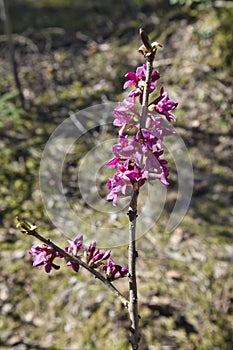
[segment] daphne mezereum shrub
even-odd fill
[[[42,241],[43,245],[33,245],[29,253],[33,258],[33,266],[39,269],[44,268],[45,272],[50,273],[53,269],[58,270],[62,260],[78,274],[81,267],[87,270],[107,286],[120,300],[128,312],[131,324],[130,329],[130,343],[133,350],[140,349],[140,339],[136,271],[136,261],[137,255],[136,242],[137,203],[140,188],[147,182],[152,182],[157,179],[165,186],[169,185],[169,168],[164,158],[163,139],[172,133],[172,128],[167,127],[176,119],[172,113],[178,104],[171,101],[163,86],[159,84],[160,75],[158,71],[153,69],[153,63],[157,49],[162,46],[156,42],[151,43],[145,31],[140,28],[140,36],[142,43],[139,49],[147,63],[137,67],[136,72],[128,72],[125,76],[127,80],[124,85],[124,89],[131,87],[127,98],[114,109],[114,126],[119,127],[118,136],[118,143],[112,147],[113,158],[105,164],[116,169],[115,174],[108,180],[107,185],[109,192],[106,199],[116,206],[121,197],[130,196],[130,202],[127,213],[129,220],[129,234],[128,267],[121,266],[118,262],[114,262],[111,256],[111,250],[102,251],[97,248],[95,240],[86,249],[83,243],[83,236],[80,232],[74,240],[68,240],[68,245],[62,248],[38,233],[36,226],[24,221],[17,217],[18,225],[22,232],[33,236]],[[128,297],[123,296],[113,283],[115,280],[128,277],[129,283],[129,290]],[[152,93],[155,98],[150,98]]]

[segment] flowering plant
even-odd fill
[[[44,268],[46,272],[50,273],[52,269],[58,270],[60,266],[57,261],[65,260],[66,266],[70,266],[77,274],[82,266],[107,286],[120,300],[127,310],[131,321],[130,333],[130,342],[133,350],[139,349],[140,340],[136,270],[136,259],[138,255],[136,249],[136,237],[137,203],[140,188],[147,182],[152,182],[157,179],[165,186],[169,185],[169,168],[166,160],[162,158],[164,154],[163,143],[164,137],[171,135],[172,131],[168,126],[175,118],[172,112],[177,107],[177,103],[171,101],[167,92],[160,86],[157,97],[150,97],[156,93],[160,76],[158,71],[153,69],[153,63],[157,49],[162,46],[156,42],[151,43],[145,31],[141,29],[140,34],[142,44],[138,50],[146,58],[146,63],[138,67],[135,72],[128,72],[125,76],[127,80],[124,85],[124,89],[132,87],[126,99],[115,108],[113,114],[114,118],[113,125],[119,127],[118,136],[118,143],[112,147],[113,158],[107,162],[107,166],[116,169],[115,174],[106,182],[109,192],[106,199],[116,205],[120,197],[131,196],[127,214],[129,219],[129,234],[128,267],[124,267],[112,260],[110,250],[103,251],[96,248],[96,241],[90,243],[86,249],[83,243],[83,235],[79,234],[74,240],[68,240],[68,245],[62,249],[50,240],[39,234],[36,226],[24,221],[17,217],[19,227],[22,232],[33,236],[40,240],[44,245],[33,245],[29,253],[34,258],[33,265],[39,269]],[[129,297],[125,298],[112,282],[127,276],[129,281]]]
[[[136,104],[136,98],[137,96],[141,105],[143,101],[143,93],[146,83],[146,65],[136,68],[136,73],[130,72],[125,75],[129,80],[124,84],[124,88],[131,86],[136,87],[128,93],[128,98],[116,107],[113,114],[115,119],[113,125],[121,127],[118,134],[119,143],[113,146],[112,150],[114,157],[105,165],[111,166],[117,169],[116,173],[108,181],[107,185],[110,191],[106,200],[113,200],[113,205],[116,206],[118,197],[132,194],[134,183],[137,183],[139,187],[143,186],[147,180],[159,179],[165,185],[169,185],[168,175],[170,170],[167,166],[167,161],[160,158],[164,154],[163,145],[163,137],[169,135],[173,132],[164,125],[164,120],[160,115],[165,116],[168,122],[175,121],[175,117],[171,112],[176,108],[177,104],[169,99],[168,93],[164,91],[164,86],[160,90],[160,95],[149,104],[147,113],[146,126],[142,127],[140,115],[137,111]],[[160,77],[159,72],[156,70],[151,73],[150,84],[148,88],[148,96],[156,89],[157,82]],[[135,128],[135,134],[130,141],[128,136],[127,131]],[[155,114],[156,111],[159,115]]]

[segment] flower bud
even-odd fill
[[[147,51],[152,51],[152,47],[150,43],[149,38],[146,32],[141,28],[140,27],[140,32],[139,30],[141,40],[144,46]]]

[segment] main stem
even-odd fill
[[[138,308],[137,291],[136,268],[136,260],[137,256],[136,245],[136,230],[137,208],[137,200],[139,192],[139,188],[138,183],[134,183],[134,190],[130,204],[128,212],[129,220],[129,249],[128,253],[129,273],[129,305],[128,310],[131,322],[131,329],[130,327],[131,335],[130,341],[133,350],[137,350],[139,345],[140,338],[139,331],[139,322]]]
[[[138,350],[140,341],[139,323],[138,304],[137,289],[136,266],[136,259],[138,255],[136,247],[136,231],[137,209],[137,204],[139,192],[139,185],[136,181],[134,184],[133,193],[130,203],[128,212],[129,220],[129,246],[128,253],[129,275],[129,303],[128,310],[131,322],[131,329],[130,327],[131,335],[130,340],[131,346],[133,350]],[[140,123],[140,130],[146,126],[147,114],[148,110],[149,92],[151,77],[153,66],[153,62],[155,54],[153,52],[147,59],[147,71],[145,84],[143,92],[143,97],[141,114]]]
[[[140,127],[141,129],[145,127],[146,126],[147,114],[148,110],[149,94],[150,83],[153,66],[154,54],[152,54],[148,59],[146,63],[146,77],[145,86],[143,92],[143,97],[141,114],[140,123]]]

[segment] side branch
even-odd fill
[[[19,221],[18,227],[20,227],[22,232],[32,236],[36,238],[45,244],[49,246],[64,257],[66,260],[75,263],[77,263],[92,274],[103,283],[113,292],[115,296],[119,299],[126,309],[128,309],[129,302],[119,291],[111,282],[100,273],[96,270],[77,257],[73,256],[58,246],[49,239],[47,239],[39,234],[34,227],[33,225],[32,228],[31,228],[17,217],[18,223]]]

